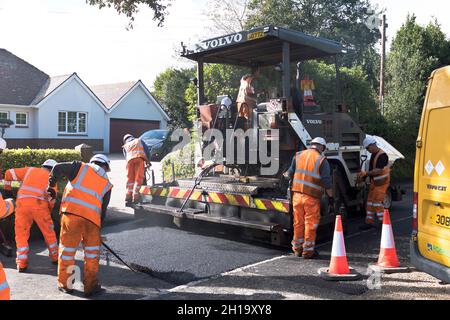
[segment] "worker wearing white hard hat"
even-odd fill
[[[297,153],[294,157],[290,168],[284,175],[292,180],[294,223],[293,227],[294,231],[294,235],[292,243],[292,249],[295,255],[307,259],[311,259],[316,257],[315,243],[317,235],[317,230],[320,221],[321,201],[324,190],[329,198],[329,205],[334,206],[332,187],[331,168],[323,153],[326,149],[326,140],[320,137],[311,140],[311,145],[309,149]]]
[[[358,175],[358,181],[364,181],[368,176],[370,180],[370,183],[366,209],[366,217],[365,224],[359,228],[365,230],[375,227],[380,227],[384,217],[384,201],[387,190],[390,184],[390,168],[388,155],[377,145],[377,141],[374,136],[367,135],[363,142],[363,146],[367,151],[371,153],[371,156],[368,173],[362,170]]]
[[[125,204],[127,206],[131,206],[139,202],[141,198],[140,194],[140,190],[144,182],[146,169],[151,166],[150,159],[150,149],[142,138],[135,138],[131,135],[126,135],[124,138],[123,153],[126,159],[127,179],[126,185]]]
[[[80,162],[62,163],[55,166],[52,171],[48,183],[50,187],[55,186],[57,181],[65,177],[70,181],[65,188],[61,203],[61,225],[60,242],[61,248],[58,263],[58,290],[70,294],[73,290],[72,283],[72,269],[75,264],[75,255],[81,240],[84,247],[84,259],[85,263],[84,274],[84,290],[85,296],[90,296],[101,291],[101,286],[97,279],[99,264],[101,240],[100,230],[110,201],[112,186],[107,174],[110,169],[110,161],[107,156],[99,154],[92,157],[89,163]]]
[[[51,213],[55,205],[55,199],[57,192],[57,187],[49,189],[53,196],[48,196],[48,183],[50,172],[57,163],[52,159],[48,159],[38,167],[13,168],[6,171],[4,181],[6,190],[11,189],[11,185],[13,181],[21,182],[21,186],[18,191],[16,200],[17,208],[15,214],[15,238],[17,250],[16,264],[18,272],[24,272],[27,270],[29,261],[29,242],[30,230],[33,223],[36,223],[44,237],[48,250],[51,261],[56,264],[58,260],[58,245]]]

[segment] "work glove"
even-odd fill
[[[48,187],[47,192],[51,198],[52,200],[56,199],[57,195],[54,189],[50,188],[49,189]]]
[[[335,201],[336,200],[332,197],[329,197],[328,199],[328,203],[330,207],[334,207]]]
[[[367,173],[364,171],[362,171],[358,173],[357,176],[357,182],[361,182],[365,180],[364,179],[367,177]]]

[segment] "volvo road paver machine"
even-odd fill
[[[193,179],[180,179],[167,183],[142,187],[141,192],[143,203],[134,207],[137,214],[166,214],[174,217],[174,222],[179,223],[188,219],[243,227],[247,230],[258,230],[255,234],[268,234],[267,238],[274,245],[288,244],[291,240],[292,224],[292,210],[290,203],[289,183],[282,175],[288,168],[295,153],[308,147],[312,139],[320,136],[328,141],[326,155],[333,169],[334,208],[330,208],[325,194],[323,198],[321,225],[332,225],[338,212],[345,218],[350,210],[364,210],[367,185],[356,183],[356,176],[363,165],[368,166],[367,151],[361,146],[365,134],[346,111],[345,107],[336,102],[336,111],[324,112],[317,106],[306,106],[299,92],[299,84],[302,78],[301,66],[303,61],[325,58],[332,59],[346,53],[346,49],[336,42],[307,35],[301,32],[273,26],[266,26],[204,41],[191,49],[183,48],[183,57],[197,62],[198,77],[195,82],[198,89],[198,110],[199,122],[203,132],[208,129],[217,129],[223,136],[222,140],[210,131],[206,132],[201,149],[215,145],[212,163]],[[253,109],[250,123],[245,125],[247,137],[238,139],[235,133],[243,127],[242,121],[238,121],[236,104],[220,97],[215,105],[205,99],[204,63],[250,67],[270,67],[281,75],[281,90],[259,103]],[[392,162],[401,157],[392,146],[383,141]],[[293,64],[297,62],[297,76],[294,84],[292,80]],[[336,67],[337,91],[339,93],[339,68]],[[237,156],[239,150],[244,152],[239,163]],[[266,157],[260,152],[262,148],[266,148]],[[267,163],[267,154],[272,159],[272,163]],[[276,170],[270,170],[274,163]]]

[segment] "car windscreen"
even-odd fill
[[[144,139],[155,139],[162,140],[166,139],[168,132],[169,131],[163,131],[157,130],[159,131],[154,130],[156,131],[150,131],[145,133],[141,138]]]

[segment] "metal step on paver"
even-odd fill
[[[214,216],[206,213],[200,209],[185,208],[182,213],[179,208],[173,207],[160,205],[150,204],[143,204],[135,207],[138,209],[156,213],[167,214],[177,218],[184,218],[203,221],[230,225],[235,226],[260,230],[265,231],[273,231],[279,229],[279,224],[266,222],[254,221],[248,221],[242,220],[238,218]]]

